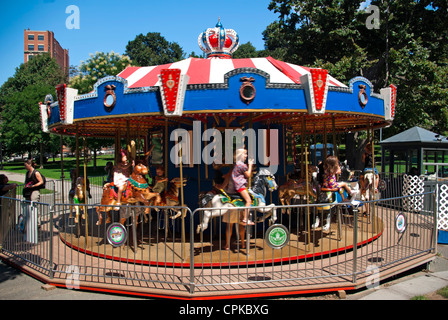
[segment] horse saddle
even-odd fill
[[[223,204],[228,203],[230,203],[237,207],[245,207],[245,201],[241,196],[240,194],[228,194],[223,190],[221,188],[221,201]],[[252,192],[249,192],[252,201],[251,206],[258,206],[259,204],[260,199],[252,194]]]
[[[125,188],[123,191],[122,196],[122,200],[128,199],[130,196],[131,191],[130,184],[130,183],[129,180],[126,184]],[[115,186],[113,182],[110,183],[111,187],[110,192],[110,197],[116,199],[118,198],[118,187]]]

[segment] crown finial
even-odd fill
[[[234,30],[230,29],[225,29],[222,25],[219,17],[218,23],[217,23],[215,28],[209,28],[205,31],[199,35],[198,42],[201,49],[207,54],[207,58],[215,57],[224,58],[231,58],[232,54],[238,49],[239,45],[239,36]]]

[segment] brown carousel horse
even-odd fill
[[[82,219],[85,219],[86,215],[86,207],[84,206],[79,206],[79,204],[86,204],[86,195],[84,191],[85,189],[85,185],[84,178],[82,177],[78,177],[75,182],[74,185],[74,189],[70,190],[69,196],[71,205],[70,208],[72,209],[74,206],[75,212],[75,218],[74,222],[77,223],[79,222],[79,217],[81,209],[82,211]],[[72,218],[72,211],[71,209],[70,212],[70,218]],[[87,192],[88,194],[88,189]]]
[[[128,180],[126,188],[122,195],[121,204],[131,204],[142,203],[146,206],[150,206],[153,200],[154,200],[161,195],[152,191],[145,178],[146,174],[148,174],[148,169],[142,162],[138,162],[135,166],[133,172]],[[113,206],[118,203],[117,194],[113,187],[113,183],[106,183],[103,188],[103,193],[101,201],[101,205],[96,208],[98,216],[97,226],[102,224],[102,212],[106,212],[107,214],[106,224],[111,222],[110,211],[113,210]],[[145,213],[145,221],[150,212],[150,208],[146,208]],[[121,223],[124,224],[126,218],[121,218]]]
[[[185,186],[186,184],[187,179],[185,177],[182,182],[180,178],[175,178],[170,181],[170,183],[169,188],[162,193],[161,196],[160,206],[164,206],[171,207],[179,206],[180,203],[179,198],[179,190],[181,186]],[[173,220],[177,219],[178,217],[182,215],[181,209],[172,209],[174,210],[176,214],[170,218]]]
[[[79,223],[79,214],[81,209],[83,212],[82,219],[85,219],[86,207],[84,206],[79,206],[76,204],[86,204],[86,196],[92,198],[90,191],[90,183],[89,179],[86,180],[87,184],[85,185],[84,177],[78,177],[76,173],[78,171],[75,169],[71,169],[70,172],[71,188],[69,192],[70,214],[69,218],[72,218],[73,209],[75,209],[75,223]]]
[[[307,195],[315,199],[317,197],[313,183],[313,176],[317,171],[317,166],[308,165],[308,192],[305,179],[297,179],[299,180],[291,179],[286,182],[286,183],[279,187],[279,198],[282,205],[290,205],[293,198],[297,195],[303,196]],[[287,209],[287,213],[289,214],[291,210]]]

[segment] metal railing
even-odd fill
[[[4,255],[18,259],[25,265],[55,281],[59,281],[72,288],[81,283],[97,286],[119,286],[167,292],[205,293],[222,290],[232,290],[236,286],[243,290],[288,288],[315,285],[326,286],[343,282],[354,283],[365,280],[375,270],[384,270],[435,251],[436,242],[435,191],[430,191],[420,195],[425,197],[425,209],[420,212],[404,211],[399,203],[404,197],[391,197],[375,201],[356,203],[307,204],[305,200],[289,206],[274,206],[278,218],[273,224],[271,217],[255,211],[266,207],[251,207],[252,219],[264,221],[240,230],[237,223],[241,210],[233,208],[225,215],[220,208],[200,208],[192,212],[189,208],[169,207],[122,206],[120,211],[111,211],[111,221],[104,213],[103,224],[97,225],[99,208],[103,208],[94,194],[88,205],[33,203],[17,199],[13,196],[2,198],[0,243]],[[288,242],[276,249],[267,238],[272,225],[281,225],[286,231]],[[123,222],[126,238],[125,244],[117,245],[112,242],[110,225]],[[204,221],[204,213],[219,213],[198,233],[198,225]],[[398,216],[405,218],[406,230],[397,232],[396,226]],[[323,228],[329,216],[331,223],[329,229]],[[79,215],[77,224],[75,220],[77,210]],[[231,229],[230,243],[227,237]]]

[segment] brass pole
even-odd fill
[[[62,190],[61,189],[62,195],[62,204],[64,204],[64,197],[65,193],[64,188],[64,174],[63,157],[63,138],[61,134],[60,138],[61,156],[61,174]]]
[[[180,160],[179,164],[180,166],[180,179],[181,187],[180,185],[181,191],[181,207],[185,206],[184,205],[184,201],[183,184],[183,170],[182,151],[182,146],[181,144],[179,152]],[[181,209],[182,215],[182,251],[181,256],[182,260],[184,260],[185,250],[186,241],[185,232],[185,215],[183,211],[183,209]]]
[[[87,138],[83,137],[84,161],[84,188],[83,192],[84,192],[85,205],[87,205],[87,198],[88,198],[86,193],[87,179],[87,171],[86,173],[87,167],[86,169],[87,164],[87,160],[86,143],[86,139]],[[88,239],[88,218],[87,211],[88,213],[87,207],[85,207],[86,211],[85,212],[85,238],[86,240],[85,245],[87,249],[87,247],[89,242]],[[81,220],[82,222],[82,217]]]

